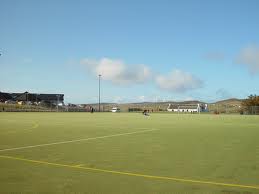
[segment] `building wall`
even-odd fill
[[[196,109],[173,109],[174,112],[198,112],[198,108]]]

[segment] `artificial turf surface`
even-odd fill
[[[250,194],[259,193],[259,116],[233,115],[163,114],[153,113],[149,118],[137,113],[0,113],[0,194],[33,193],[103,193],[107,194],[126,193],[142,194],[151,193],[171,194],[178,193],[195,193]],[[23,149],[5,150],[11,148],[22,148]],[[252,186],[258,188],[250,188],[245,186]],[[216,185],[222,183],[227,185]]]

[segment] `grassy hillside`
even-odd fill
[[[210,112],[228,113],[239,113],[241,109],[242,100],[241,99],[231,98],[232,99],[228,99],[209,104],[209,108]]]
[[[209,111],[213,113],[213,112],[217,111],[221,113],[239,113],[242,100],[236,99],[228,99],[226,100],[220,101],[213,103],[209,103],[197,101],[189,101],[175,102],[171,101],[165,102],[152,102],[130,103],[125,103],[121,104],[111,103],[102,103],[101,106],[101,111],[108,112],[114,107],[118,107],[120,108],[122,112],[129,112],[129,109],[133,109],[141,111],[145,109],[155,112],[159,112],[166,111],[169,104],[198,104],[204,103],[208,104],[209,108]],[[8,104],[0,103],[0,112],[4,110],[7,111],[28,111],[26,112],[35,111],[57,111],[56,105],[51,108],[44,107],[38,106],[24,105],[12,104]],[[82,107],[59,107],[59,111],[76,111],[74,112],[81,111],[85,111],[86,109]],[[91,106],[95,108],[97,110],[99,110],[99,104],[95,103],[96,104],[84,104],[84,106]]]
[[[228,99],[212,103],[208,103],[199,101],[184,101],[176,102],[172,101],[164,102],[152,102],[132,103],[122,103],[124,104],[109,103],[101,104],[101,110],[108,111],[112,109],[112,107],[119,107],[124,112],[128,112],[129,107],[130,108],[138,108],[144,110],[144,109],[153,110],[154,112],[163,111],[167,111],[167,108],[169,104],[198,104],[204,103],[208,104],[209,108],[209,111],[212,113],[216,111],[220,113],[239,113],[242,100],[233,98],[232,99]],[[92,106],[98,110],[98,104],[89,104]]]
[[[115,103],[107,103],[101,104],[101,110],[103,110],[108,111],[112,109],[112,107],[118,107],[124,112],[128,112],[128,109],[131,108],[138,108],[144,110],[144,109],[153,110],[154,112],[163,111],[167,111],[167,108],[169,104],[174,104],[172,103],[181,104],[195,104],[202,103],[204,102],[196,101],[186,101],[178,102],[169,101],[165,102],[148,102],[130,103],[121,103],[123,104]],[[92,106],[98,110],[98,104],[89,104],[87,105]]]

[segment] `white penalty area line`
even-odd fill
[[[149,129],[147,130],[136,131],[134,132],[122,133],[110,135],[95,137],[80,139],[65,141],[50,143],[34,145],[19,147],[3,149],[0,149],[0,152],[10,151],[17,150],[27,149],[31,148],[42,147],[55,145],[64,144],[72,143],[76,142],[87,141],[101,139],[113,137],[129,135],[142,133],[154,131],[159,130],[161,129]],[[144,129],[143,127],[142,129]]]

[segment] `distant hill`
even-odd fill
[[[209,105],[209,109],[211,112],[228,113],[239,113],[241,109],[242,101],[244,100],[235,98],[231,98],[229,99],[218,101],[214,103],[210,103]]]
[[[167,108],[169,104],[192,104],[205,103],[203,102],[194,100],[192,101],[185,101],[177,102],[173,101],[159,102],[143,102],[125,103],[101,103],[101,110],[108,111],[112,109],[112,107],[119,107],[122,111],[126,111],[126,113],[129,109],[130,108],[143,109],[147,109],[155,111],[167,111]],[[93,103],[95,104],[85,104],[83,105],[90,106],[91,106],[98,110],[99,108],[99,104],[97,103]]]
[[[224,100],[223,100],[212,103],[208,103],[196,100],[186,101],[176,101],[156,102],[144,102],[124,103],[101,103],[101,111],[110,111],[113,107],[117,107],[121,109],[122,112],[128,112],[130,107],[140,111],[141,110],[146,109],[155,111],[167,111],[167,108],[169,104],[180,104],[178,105],[187,104],[201,104],[203,103],[208,104],[209,110],[210,112],[214,112],[217,111],[221,113],[235,113],[239,112],[241,106],[242,100],[243,99],[232,98]],[[99,108],[99,104],[97,103],[93,103],[95,104],[84,104],[87,106],[91,106],[95,108],[97,111]]]
[[[236,105],[241,105],[241,104],[243,100],[241,99],[234,98],[230,98],[230,99],[223,100],[215,102],[215,104],[221,104]]]

